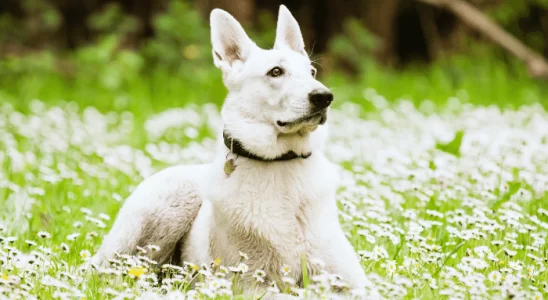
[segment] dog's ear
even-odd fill
[[[236,61],[245,61],[248,57],[254,44],[249,37],[248,37],[240,23],[231,15],[227,12],[221,9],[213,9],[210,15],[211,39],[213,50],[214,63],[218,68],[223,69],[230,66]]]
[[[307,56],[305,49],[304,41],[302,35],[299,25],[295,18],[292,15],[285,5],[281,5],[279,11],[276,34],[276,39],[274,48],[279,49],[284,47],[288,47],[293,50],[306,56]]]

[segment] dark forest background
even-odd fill
[[[219,7],[228,11],[241,21],[260,46],[272,47],[277,12],[280,4],[286,4],[301,24],[308,50],[321,67],[321,74],[339,74],[348,80],[353,80],[382,89],[376,82],[385,81],[396,76],[406,77],[406,70],[425,75],[426,85],[438,81],[448,81],[451,87],[439,97],[447,96],[456,89],[463,88],[462,78],[471,75],[487,77],[502,76],[499,82],[526,79],[527,69],[519,60],[447,8],[429,4],[425,1],[399,0],[187,0],[1,0],[0,5],[0,78],[6,86],[39,73],[53,74],[65,80],[99,81],[106,88],[117,89],[137,77],[160,70],[182,80],[203,82],[212,76],[209,38],[208,15],[212,8]],[[548,57],[548,0],[467,0],[467,2],[543,58]],[[4,87],[5,94],[23,93],[30,96],[45,97],[41,89]],[[431,97],[439,93],[427,91],[416,97]],[[436,74],[441,72],[444,79],[435,79]],[[478,62],[486,67],[478,71]],[[394,82],[387,82],[386,87],[394,86]],[[534,83],[540,89],[545,83]],[[219,95],[211,95],[215,99],[223,98]]]

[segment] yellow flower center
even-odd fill
[[[146,269],[142,267],[133,267],[135,268],[130,268],[127,273],[138,278],[147,272],[147,269]]]

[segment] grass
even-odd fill
[[[492,298],[496,296],[535,299],[547,297],[548,167],[548,146],[546,100],[546,85],[527,79],[519,67],[514,75],[495,61],[463,61],[442,63],[427,69],[392,72],[369,66],[366,74],[354,80],[337,74],[324,78],[336,93],[337,105],[330,118],[332,135],[327,152],[328,156],[345,170],[341,187],[337,194],[343,226],[362,259],[362,265],[372,283],[367,295],[379,294],[389,299]],[[175,291],[198,297],[210,294],[223,299],[231,290],[231,273],[219,279],[206,271],[201,274],[206,286],[191,292],[188,283],[192,265],[160,284],[145,262],[140,262],[144,267],[115,268],[110,275],[86,277],[76,269],[98,246],[110,227],[124,199],[142,179],[167,166],[180,163],[207,162],[212,154],[210,145],[219,117],[217,111],[226,92],[216,71],[201,69],[176,75],[160,70],[141,76],[125,77],[114,87],[102,83],[99,76],[77,76],[72,78],[49,72],[24,72],[2,77],[0,88],[0,222],[0,294],[29,299],[74,298],[99,299],[121,297],[152,299],[150,293],[171,293],[172,300],[182,296]],[[305,274],[308,289],[323,293],[339,283],[328,275],[317,277]],[[292,288],[289,280],[277,286],[282,290]],[[49,238],[39,238],[39,232],[48,232]],[[215,280],[222,288],[215,289],[210,286]],[[253,270],[237,276],[253,276]]]

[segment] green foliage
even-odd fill
[[[30,55],[20,57],[10,56],[0,59],[0,80],[2,79],[7,80],[8,78],[12,78],[20,76],[24,76],[32,73],[45,75],[54,72],[56,68],[55,61],[55,57],[52,53],[45,51]]]
[[[172,70],[177,70],[181,69],[187,71],[190,64],[194,68],[199,66],[210,65],[211,57],[211,47],[209,41],[209,31],[204,21],[195,10],[191,8],[190,4],[186,1],[171,0],[169,6],[164,14],[159,15],[154,18],[153,25],[154,23],[155,36],[150,40],[146,42],[142,51],[144,58],[153,66],[160,66]]]
[[[547,46],[542,30],[546,30],[542,24],[543,20],[532,20],[532,11],[535,9],[548,9],[548,0],[507,0],[505,1],[501,1],[499,5],[495,6],[488,11],[489,15],[497,22],[501,24],[514,35],[523,41],[529,46],[542,53]],[[538,22],[537,26],[538,26],[537,30],[532,30],[523,26],[524,21],[531,23]]]
[[[516,19],[529,16],[531,6],[536,6],[544,8],[548,8],[548,0],[508,0],[502,2],[498,5],[490,9],[489,13],[494,19],[503,24],[507,25],[515,21]]]
[[[135,17],[125,14],[118,3],[108,3],[102,12],[91,15],[87,21],[90,28],[102,34],[108,34],[123,35],[133,33],[137,30],[139,23]]]
[[[0,44],[21,44],[26,46],[31,45],[34,39],[42,39],[54,33],[61,25],[63,21],[58,11],[47,1],[21,0],[21,5],[23,18],[18,18],[12,15],[5,13],[0,13]]]
[[[436,145],[436,149],[440,150],[458,157],[460,156],[460,148],[461,146],[464,133],[463,131],[457,131],[453,140],[448,143],[444,144],[445,143],[437,143]]]
[[[119,42],[119,36],[111,35],[101,39],[98,43],[90,46],[79,49],[75,52],[74,61],[79,72],[84,72],[87,76],[80,78],[92,82],[99,82],[102,87],[110,89],[120,89],[124,83],[134,79],[139,76],[144,63],[143,58],[137,53],[127,50],[118,50]]]
[[[445,106],[457,97],[460,104],[467,103],[486,105],[495,104],[502,107],[511,107],[515,108],[522,104],[541,103],[548,106],[548,84],[530,78],[525,67],[521,62],[511,58],[506,62],[501,60],[494,49],[484,46],[479,46],[469,49],[474,55],[464,54],[452,56],[438,61],[426,67],[417,67],[411,66],[404,70],[394,70],[383,68],[366,58],[362,62],[366,69],[355,78],[350,78],[342,73],[335,73],[326,78],[328,85],[337,87],[335,92],[343,97],[345,101],[354,101],[362,104],[367,108],[372,109],[371,99],[364,97],[364,87],[371,87],[390,101],[396,101],[400,99],[410,100],[424,109],[428,106],[441,107]]]
[[[157,15],[153,21],[155,35],[137,49],[126,47],[125,40],[138,26],[133,18],[126,15],[118,5],[107,5],[103,11],[90,17],[88,23],[99,35],[95,42],[62,55],[46,50],[19,57],[5,57],[0,59],[0,94],[8,98],[17,98],[19,102],[39,98],[46,101],[77,100],[84,105],[93,105],[105,110],[127,108],[138,106],[136,110],[157,109],[193,103],[211,102],[220,104],[226,93],[221,81],[220,71],[213,67],[207,22],[201,18],[188,1],[171,0],[164,13]],[[329,45],[328,63],[336,67],[329,74],[323,73],[323,80],[336,91],[337,99],[351,100],[360,103],[366,108],[374,108],[370,99],[364,99],[364,88],[374,88],[389,101],[396,101],[403,98],[411,100],[426,110],[445,105],[453,97],[458,96],[459,101],[481,104],[495,103],[502,106],[511,106],[546,101],[548,90],[546,85],[530,79],[522,63],[512,59],[503,62],[493,48],[476,46],[469,49],[474,55],[460,55],[441,60],[427,67],[411,67],[403,71],[390,70],[381,67],[372,60],[370,54],[378,45],[378,40],[356,20],[350,20],[345,24],[343,33],[332,40]],[[249,34],[260,46],[267,48],[272,47],[275,37],[275,16],[262,12],[258,18],[258,26],[254,29],[245,26]],[[33,6],[26,7],[27,11],[54,16],[61,22],[56,12],[43,13],[50,9],[38,2]],[[352,67],[358,76],[351,78],[339,71],[347,66]]]
[[[507,185],[507,189],[504,193],[499,190],[500,197],[492,203],[491,208],[493,211],[497,211],[502,205],[510,200],[512,196],[516,194],[523,185],[523,183],[521,182],[509,182]]]
[[[276,16],[264,11],[258,13],[257,20],[257,25],[253,28],[245,28],[247,33],[254,42],[259,46],[266,49],[272,48],[274,45],[276,34]]]
[[[329,44],[329,51],[337,63],[341,62],[356,67],[361,73],[368,67],[367,61],[374,49],[378,47],[379,42],[374,35],[365,28],[360,20],[352,19],[345,21],[343,33],[333,38]]]

